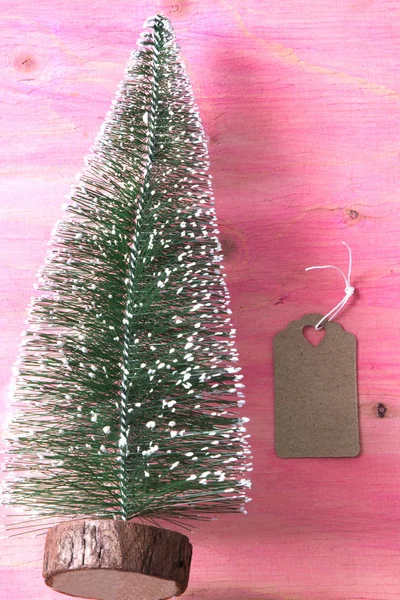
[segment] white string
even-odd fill
[[[344,307],[355,291],[355,288],[352,286],[350,281],[352,265],[352,253],[350,248],[347,243],[343,241],[342,243],[345,245],[348,250],[349,256],[349,262],[348,273],[347,278],[341,269],[333,265],[312,266],[305,269],[305,271],[316,269],[321,269],[332,268],[338,271],[342,276],[345,282],[345,295],[341,301],[319,321],[315,327],[316,330],[320,330],[322,327],[322,323],[326,320],[330,321],[335,318]]]

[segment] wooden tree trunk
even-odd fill
[[[192,546],[186,536],[176,532],[152,526],[117,520],[78,520],[59,524],[48,531],[44,553],[43,576],[47,585],[59,592],[74,596],[99,600],[159,600],[182,594],[187,589],[192,551]]]

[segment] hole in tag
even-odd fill
[[[318,330],[315,329],[315,327],[306,325],[308,326],[303,327],[302,331],[303,335],[308,342],[315,347],[319,345],[323,340],[326,334],[326,331],[324,327]]]

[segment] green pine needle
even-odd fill
[[[250,470],[248,440],[236,407],[244,404],[231,321],[212,192],[206,139],[169,20],[159,15],[147,23],[137,51],[133,53],[113,106],[86,162],[86,168],[72,192],[65,218],[55,228],[49,253],[39,278],[38,293],[32,301],[15,383],[14,400],[16,407],[10,427],[6,480],[3,501],[53,520],[83,516],[179,520],[183,517],[202,519],[216,513],[243,510],[248,482],[245,472]]]

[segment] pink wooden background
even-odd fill
[[[209,139],[216,198],[240,352],[245,378],[255,460],[253,499],[247,516],[228,517],[204,525],[192,535],[195,551],[190,589],[185,597],[195,600],[396,600],[400,594],[400,203],[400,3],[396,0],[106,0],[0,0],[1,176],[1,404],[5,405],[7,383],[24,322],[26,305],[54,223],[60,216],[60,206],[105,115],[145,17],[161,11],[172,19],[190,74]],[[334,261],[346,268],[346,252],[340,241],[347,240],[354,252],[354,284],[359,292],[338,321],[357,335],[362,454],[356,459],[281,460],[273,452],[272,335],[290,321],[309,311],[328,311],[343,295],[342,280],[333,272],[303,272],[306,266]],[[41,540],[14,540],[0,541],[0,597],[4,600],[50,600],[59,596],[44,587],[40,574]],[[378,417],[378,403],[388,408],[383,419]]]

